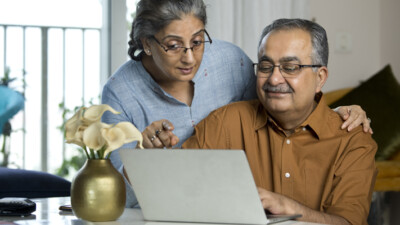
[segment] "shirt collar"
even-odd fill
[[[329,113],[330,109],[327,105],[325,99],[322,92],[318,93],[317,92],[315,99],[318,103],[316,107],[309,117],[303,122],[301,126],[307,126],[311,128],[314,132],[316,135],[318,139],[324,138],[325,136],[329,135],[329,130],[332,130],[328,127],[329,121],[328,122],[330,111]]]
[[[255,118],[256,118],[254,126],[255,128],[255,130],[257,130],[263,127],[267,124],[269,116],[265,110],[264,107],[260,101],[258,99],[258,105]]]
[[[310,115],[299,127],[300,128],[305,127],[313,132],[318,139],[322,138],[324,134],[328,129],[327,125],[328,121],[324,122],[320,122],[326,120],[326,115],[330,114],[328,113],[329,107],[326,106],[325,99],[322,92],[318,92],[315,97],[315,101],[318,103],[316,107]],[[268,121],[270,121],[272,125],[279,129],[283,131],[283,130],[268,114],[264,108],[261,102],[259,102],[255,123],[255,131],[267,125]],[[298,129],[296,127],[296,132]]]

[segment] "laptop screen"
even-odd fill
[[[220,150],[176,149],[172,150],[160,149],[123,149],[119,151],[122,161],[143,213],[145,220],[160,221],[193,222],[220,223],[259,224],[267,224],[268,220],[263,209],[253,177],[244,150]]]

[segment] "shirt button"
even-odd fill
[[[290,144],[291,140],[290,142],[290,139],[287,139],[286,142],[288,144]]]
[[[306,131],[306,127],[301,128],[304,130],[302,131]]]
[[[286,178],[289,178],[290,177],[290,173],[286,172],[285,175]]]

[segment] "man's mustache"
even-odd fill
[[[263,86],[262,90],[263,89],[265,91],[271,92],[286,93],[292,93],[294,92],[292,88],[287,84],[282,84],[277,86],[273,86],[267,83]]]

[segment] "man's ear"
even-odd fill
[[[322,89],[322,88],[327,80],[328,76],[328,70],[326,66],[323,66],[319,68],[317,74],[317,82],[316,93],[320,92]]]

